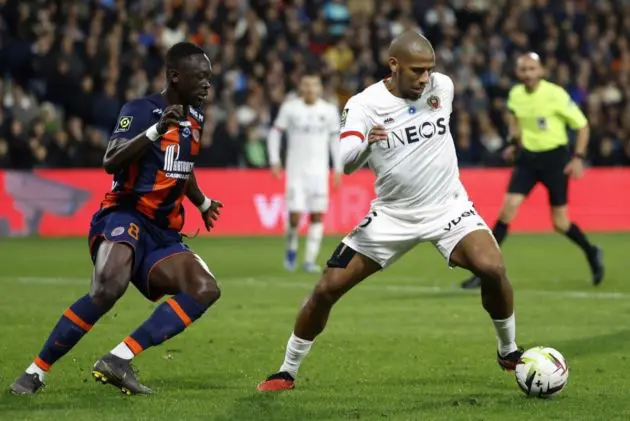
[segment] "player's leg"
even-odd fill
[[[293,388],[297,372],[302,361],[309,352],[314,340],[323,330],[326,325],[332,307],[347,291],[375,272],[391,264],[418,243],[417,225],[413,223],[389,215],[383,210],[369,212],[362,222],[349,234],[335,250],[327,263],[327,268],[312,292],[303,304],[295,322],[294,329],[287,343],[284,360],[278,372],[270,376],[257,386],[259,391],[275,391]]]
[[[534,187],[537,181],[536,174],[532,164],[528,162],[524,157],[513,170],[509,184],[507,193],[504,198],[499,214],[493,228],[492,233],[498,244],[501,245],[505,239],[508,233],[509,225],[516,216],[519,209],[524,200]],[[481,287],[481,280],[478,276],[474,275],[461,284],[462,288],[469,289]]]
[[[457,266],[468,269],[481,279],[481,293],[483,306],[490,316],[494,325],[498,342],[498,362],[505,370],[513,370],[522,352],[517,346],[512,285],[508,280],[501,252],[494,238],[487,230],[473,227],[463,227],[461,232],[446,241],[456,241],[458,236],[463,236],[457,243],[450,255],[450,263]]]
[[[126,290],[131,276],[133,266],[134,250],[127,244],[105,241],[94,245],[95,255],[95,263],[91,291],[73,304],[65,311],[52,331],[42,349],[34,361],[26,370],[24,374],[11,385],[11,389],[14,393],[23,394],[35,393],[43,384],[44,374],[50,370],[51,366],[69,352],[103,315],[109,311]]]
[[[293,178],[287,178],[287,183],[285,199],[288,213],[288,218],[286,228],[286,248],[284,264],[286,270],[291,271],[295,271],[298,248],[299,237],[298,232],[301,215],[306,211],[306,199],[305,194],[301,180]]]
[[[304,302],[297,316],[293,331],[287,343],[284,360],[278,372],[270,376],[257,386],[259,391],[277,391],[293,388],[295,379],[301,363],[310,350],[315,338],[324,330],[332,307],[344,294],[368,276],[381,269],[380,265],[371,259],[357,252],[348,245],[341,243],[334,252],[322,276],[312,292]]]
[[[144,294],[153,299],[167,294],[173,296],[158,306],[147,320],[128,336],[107,355],[95,363],[94,375],[99,379],[112,384],[128,394],[150,394],[151,390],[139,382],[131,370],[130,361],[143,351],[176,336],[196,320],[200,318],[211,305],[220,298],[220,289],[213,275],[200,257],[186,249],[184,245],[175,245],[157,250],[147,255],[143,269],[147,273],[145,285],[137,285]]]
[[[548,165],[548,169],[543,172],[542,181],[548,191],[549,202],[551,207],[551,213],[553,225],[556,232],[563,234],[579,247],[584,252],[590,267],[592,275],[592,281],[594,285],[599,285],[603,279],[604,274],[603,253],[601,248],[591,243],[578,225],[570,221],[567,208],[568,198],[568,186],[569,182],[568,177],[564,172],[564,166],[568,160],[568,156],[564,157],[560,156],[557,162],[553,162]],[[564,150],[560,150],[564,155],[568,155]]]
[[[286,270],[290,271],[294,271],[295,269],[299,244],[299,224],[301,216],[300,212],[290,210],[288,214],[286,237],[286,248],[284,264]]]
[[[312,273],[318,273],[322,270],[316,263],[319,253],[324,232],[324,219],[325,213],[328,207],[328,178],[319,181],[313,180],[309,194],[308,193],[307,207],[310,214],[308,233],[306,243],[306,249],[303,269],[307,272]]]

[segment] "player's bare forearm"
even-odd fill
[[[103,159],[103,167],[108,174],[113,174],[139,159],[151,142],[143,132],[131,140],[119,138],[113,140],[109,143]]]
[[[578,130],[577,133],[575,148],[575,153],[582,156],[586,156],[587,152],[590,134],[590,129],[588,125],[586,125]]]
[[[195,206],[199,207],[205,200],[205,196],[198,185],[194,172],[192,172],[189,177],[188,182],[186,186],[186,196]]]

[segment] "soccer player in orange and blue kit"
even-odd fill
[[[132,358],[147,349],[175,336],[200,317],[220,297],[220,290],[214,277],[203,260],[183,243],[180,232],[184,222],[183,198],[187,198],[200,209],[207,229],[212,227],[222,203],[208,199],[198,187],[193,170],[195,156],[199,153],[203,114],[201,110],[210,87],[211,65],[203,50],[190,43],[177,43],[166,54],[166,88],[163,92],[132,101],[124,105],[109,143],[103,162],[106,172],[114,175],[113,189],[106,195],[99,210],[94,214],[89,233],[89,247],[94,265],[91,291],[69,307],[54,328],[40,353],[26,370],[11,386],[12,393],[33,394],[42,387],[45,374],[51,366],[73,348],[103,315],[107,313],[124,293],[130,282],[148,299],[156,301],[166,294],[173,296],[159,305],[148,319],[109,353],[95,363],[92,372],[97,380],[111,384],[127,394],[150,394],[152,390],[139,382],[130,364]]]

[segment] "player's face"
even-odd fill
[[[206,56],[201,54],[197,54],[189,57],[181,62],[176,86],[179,98],[188,105],[198,108],[203,105],[208,95],[208,89],[210,88],[211,68],[210,62]]]
[[[539,61],[533,59],[528,57],[521,57],[518,61],[516,70],[517,76],[523,83],[528,88],[532,87],[537,84],[542,76],[542,67]]]
[[[299,88],[301,96],[306,102],[311,103],[316,101],[320,97],[322,90],[322,84],[320,78],[316,76],[303,76],[301,79]]]
[[[416,100],[420,98],[426,86],[429,82],[431,73],[435,65],[435,58],[434,54],[414,54],[409,57],[398,59],[392,58],[390,62],[390,68],[397,78],[396,82],[400,93],[406,99]]]

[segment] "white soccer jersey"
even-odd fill
[[[460,181],[456,151],[449,127],[454,91],[453,81],[447,76],[437,72],[432,74],[421,97],[415,101],[402,99],[390,93],[383,80],[372,85],[350,99],[344,108],[341,120],[340,143],[346,138],[355,136],[367,142],[368,133],[373,126],[383,125],[388,135],[388,140],[374,143],[370,146],[369,165],[376,175],[375,188],[377,197],[373,203],[374,207],[384,205],[390,208],[414,212],[432,211],[455,200],[467,200],[467,195]]]
[[[310,105],[305,103],[302,98],[295,98],[284,101],[273,127],[287,133],[287,154],[285,166],[288,178],[295,177],[321,177],[327,179],[329,168],[329,162],[331,155],[336,170],[341,172],[341,163],[339,155],[337,137],[339,130],[339,113],[335,106],[321,99]],[[269,158],[272,165],[280,162],[278,141],[278,145],[269,145]]]

